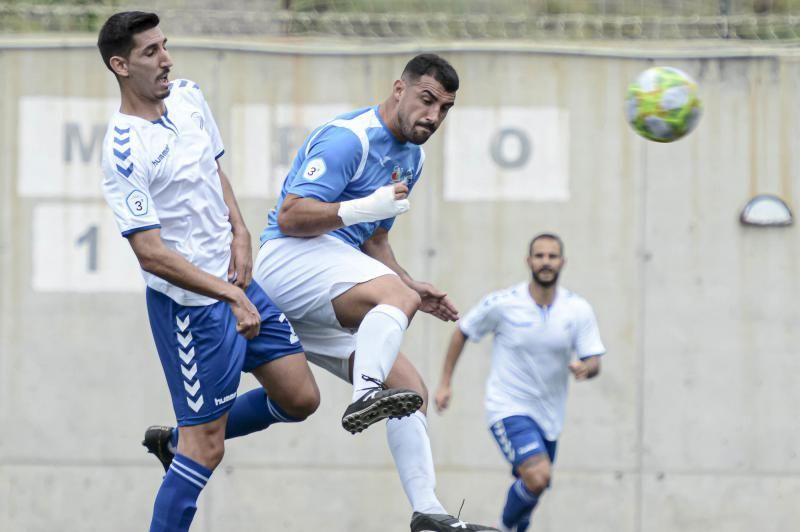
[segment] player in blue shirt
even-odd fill
[[[254,269],[254,277],[291,321],[311,361],[353,384],[353,403],[345,411],[341,424],[353,434],[388,416],[388,440],[402,482],[413,508],[411,531],[495,530],[462,522],[447,513],[434,494],[435,478],[425,415],[427,390],[416,368],[398,352],[407,326],[418,310],[432,314],[445,322],[458,319],[458,311],[445,293],[430,284],[413,279],[396,261],[388,236],[396,216],[410,209],[408,195],[420,178],[425,156],[421,147],[439,127],[453,105],[460,80],[451,65],[435,54],[421,54],[409,61],[384,103],[344,114],[316,129],[302,145],[286,178],[276,208],[270,213]]]

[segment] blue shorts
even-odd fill
[[[512,473],[518,477],[517,467],[531,457],[546,452],[551,463],[555,461],[557,442],[545,439],[543,432],[536,422],[531,417],[518,415],[505,418],[492,425],[491,431],[501,451],[512,466]]]
[[[236,319],[227,303],[221,302],[206,306],[183,306],[161,293],[148,288],[146,296],[149,319],[155,342],[169,388],[178,426],[196,425],[209,422],[222,416],[232,405],[237,393],[241,371],[251,371],[257,367],[287,355],[304,351],[289,323],[257,283],[253,282],[245,292],[260,313],[262,321],[259,335],[249,341],[236,332]]]

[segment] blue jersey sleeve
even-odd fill
[[[340,200],[342,193],[361,167],[364,151],[361,140],[353,132],[346,128],[330,126],[315,137],[311,139],[304,162],[297,172],[286,192],[303,197],[308,197],[330,203]]]

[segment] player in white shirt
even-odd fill
[[[499,447],[511,465],[515,481],[509,489],[499,527],[504,532],[523,532],[528,530],[531,514],[544,490],[549,486],[558,437],[563,427],[569,372],[579,381],[596,377],[600,370],[600,358],[605,352],[593,310],[587,301],[571,291],[558,286],[558,277],[564,265],[563,243],[557,235],[547,233],[536,236],[530,243],[527,261],[533,280],[489,294],[460,320],[449,344],[440,385],[435,398],[437,409],[442,412],[449,406],[452,394],[452,374],[467,340],[478,342],[488,333],[494,334],[491,368],[486,387],[486,421]]]
[[[155,499],[150,532],[188,532],[199,495],[224,453],[224,439],[258,431],[273,423],[301,421],[318,407],[319,392],[296,335],[283,315],[252,279],[252,245],[229,182],[218,162],[224,151],[218,128],[197,84],[187,80],[168,81],[172,61],[156,14],[124,11],[110,17],[99,32],[98,45],[104,63],[114,74],[120,86],[121,106],[111,119],[103,147],[104,194],[123,236],[127,238],[140,264],[147,286],[147,306],[152,332],[170,392],[179,428],[176,450],[157,454],[167,470]],[[251,371],[264,387],[236,397],[241,371]],[[171,431],[147,431],[144,444],[152,451],[148,438],[154,434],[166,448]]]

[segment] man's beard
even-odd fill
[[[418,137],[415,131],[417,124],[407,124],[404,119],[402,115],[398,115],[398,123],[400,127],[401,132],[405,138],[405,142],[411,142],[412,144],[421,145],[425,143],[432,136],[433,132],[432,130],[427,137],[421,138]]]
[[[533,271],[531,276],[536,283],[544,288],[549,288],[555,285],[558,281],[559,273],[553,270],[549,270],[554,274],[552,280],[544,280],[540,278],[537,272]]]

